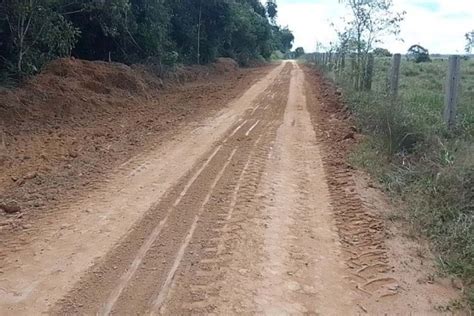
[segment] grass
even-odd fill
[[[443,271],[456,275],[464,280],[466,298],[474,306],[474,112],[474,60],[463,60],[461,66],[461,94],[458,107],[459,113],[458,124],[454,130],[448,130],[443,122],[444,93],[443,89],[447,68],[447,60],[435,60],[429,63],[416,64],[405,60],[401,63],[399,97],[394,103],[386,96],[387,76],[390,66],[390,59],[376,59],[372,92],[359,92],[354,90],[350,81],[350,70],[337,74],[333,72],[329,74],[343,88],[345,96],[361,128],[368,137],[354,153],[352,159],[354,163],[366,169],[383,184],[386,189],[397,202],[404,217],[417,230],[429,237],[435,250],[439,255],[439,264]]]

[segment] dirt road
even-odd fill
[[[207,119],[197,128],[184,130],[172,140],[155,150],[137,157],[117,170],[114,178],[98,192],[78,201],[49,224],[50,228],[26,247],[10,254],[0,276],[0,315],[59,314],[116,315],[153,314],[175,315],[198,314],[311,314],[334,315],[383,314],[432,314],[458,295],[452,288],[440,282],[423,281],[432,270],[393,237],[388,237],[382,215],[370,212],[354,201],[363,196],[356,187],[346,186],[347,171],[331,169],[325,161],[330,157],[323,146],[314,106],[321,102],[299,65],[287,61],[275,68],[241,96],[216,115]],[[401,266],[401,255],[409,263]]]

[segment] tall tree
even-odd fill
[[[351,12],[351,16],[345,20],[346,24],[346,28],[339,33],[341,42],[346,49],[355,44],[356,62],[356,70],[358,78],[355,85],[360,88],[360,81],[362,78],[363,66],[367,59],[367,55],[373,48],[375,43],[380,43],[383,36],[388,35],[398,35],[400,32],[400,24],[404,19],[405,12],[397,12],[393,10],[393,0],[341,0]]]
[[[274,50],[286,51],[291,49],[294,38],[290,30],[278,26],[275,21],[277,10],[276,2],[273,0],[264,5],[258,0],[60,0],[0,0],[0,73],[6,68],[18,74],[29,74],[38,71],[42,64],[55,57],[71,55],[76,57],[92,60],[110,60],[128,63],[133,63],[145,60],[162,64],[173,64],[177,62],[192,63],[209,63],[219,56],[235,57],[241,64],[247,64],[252,59],[270,58]]]

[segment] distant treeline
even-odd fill
[[[258,0],[0,0],[0,66],[3,71],[19,77],[37,72],[44,63],[52,59],[71,55],[79,58],[91,60],[109,60],[127,63],[142,62],[146,60],[159,64],[192,63],[208,63],[220,56],[233,58],[244,65],[253,59],[269,59],[274,51],[286,52],[291,49],[294,36],[288,29],[279,27],[275,22],[277,7],[275,0],[270,0],[264,5]]]

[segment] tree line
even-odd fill
[[[278,8],[275,0],[268,0],[265,5],[258,0],[0,0],[0,69],[4,72],[20,77],[38,72],[43,64],[55,58],[69,56],[90,60],[101,60],[133,63],[145,61],[162,65],[172,65],[176,63],[208,63],[221,56],[235,58],[241,65],[247,65],[252,59],[269,59],[274,51],[288,52],[292,47],[293,35],[289,29],[280,27],[276,22]]]

